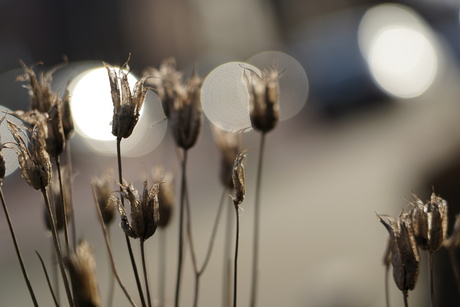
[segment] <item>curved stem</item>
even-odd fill
[[[200,273],[198,269],[196,254],[194,247],[194,242],[192,233],[191,216],[190,203],[187,186],[185,190],[186,196],[185,195],[186,200],[185,202],[186,218],[186,230],[188,241],[190,246],[190,250],[195,278],[194,295],[193,306],[196,307],[198,304],[198,299],[200,279]]]
[[[146,267],[145,252],[144,245],[145,241],[144,240],[140,240],[140,245],[142,264],[144,277],[145,287],[147,295],[147,299],[148,307],[152,307],[151,298],[149,287],[148,276]]]
[[[37,301],[31,284],[28,275],[22,256],[19,246],[8,210],[7,208],[5,199],[3,194],[3,190],[1,186],[0,187],[0,196],[3,208],[7,221],[11,236],[13,240],[14,245],[17,257],[19,261],[22,272],[24,278],[29,292],[32,300],[35,307],[39,306]]]
[[[41,191],[42,192],[51,225],[52,235],[56,253],[57,258],[60,269],[67,296],[70,306],[75,306],[70,289],[69,282],[66,275],[64,267],[60,244],[56,228],[56,223],[51,208],[48,195],[46,188],[42,188]]]
[[[237,307],[237,274],[238,266],[237,268],[238,260],[239,240],[239,226],[240,222],[239,215],[239,205],[235,203],[234,208],[235,206],[236,220],[236,229],[235,236],[236,234],[235,245],[234,268],[234,272],[233,289],[234,287],[233,294],[233,307]]]
[[[113,305],[114,292],[115,282],[115,277],[112,271],[110,269],[109,274],[109,284],[108,291],[107,306],[110,307]],[[107,234],[109,241],[110,239],[111,233],[110,228],[107,229]]]
[[[256,186],[255,205],[254,218],[254,231],[253,248],[252,271],[251,293],[250,302],[250,307],[255,307],[256,305],[257,294],[258,286],[258,275],[259,267],[258,269],[259,250],[260,212],[261,183],[262,176],[263,156],[264,152],[266,132],[262,132],[259,153],[258,167],[257,171]]]
[[[96,209],[104,237],[104,238],[109,256],[110,261],[112,270],[114,276],[117,280],[121,288],[125,294],[127,298],[133,307],[137,307],[123,283],[117,271],[114,259],[108,233],[103,220],[102,214],[100,210],[100,207],[97,201],[96,193],[93,186],[93,197],[94,195]]]
[[[125,233],[125,238],[129,254],[130,259],[138,290],[141,301],[142,307],[146,307],[145,299],[144,296],[141,284],[137,267],[132,248],[131,243],[129,237]],[[122,168],[121,155],[121,138],[117,136],[117,158],[118,166],[119,180],[120,184],[123,184]],[[123,207],[124,207],[124,199],[122,195],[121,194],[121,187],[120,189],[120,196]]]
[[[64,232],[65,243],[66,245],[66,251],[68,255],[70,252],[69,234],[68,227],[68,223],[67,214],[68,210],[67,208],[68,204],[66,203],[64,195],[64,191],[62,179],[61,165],[59,156],[58,155],[55,159],[58,176],[59,185],[61,202],[63,207],[62,218],[63,218]]]
[[[48,272],[47,271],[46,267],[42,258],[40,254],[36,251],[36,253],[41,263],[47,282],[48,286],[54,302],[56,306],[59,306],[59,304],[52,287]]]
[[[187,150],[185,149],[183,153],[182,168],[181,194],[180,201],[179,224],[179,235],[178,258],[178,265],[176,282],[175,299],[175,307],[179,307],[180,290],[182,273],[183,257],[183,228],[184,218],[185,196],[186,177],[187,155]]]
[[[435,300],[434,289],[434,285],[433,266],[433,254],[432,252],[428,252],[428,257],[429,275],[430,293],[431,307],[435,307],[436,305]]]

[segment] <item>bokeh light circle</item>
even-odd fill
[[[273,66],[280,74],[279,84],[280,120],[285,120],[293,117],[303,108],[307,101],[309,89],[309,85],[307,75],[301,64],[291,56],[285,53],[277,51],[264,51],[253,56],[247,60],[247,63],[251,64],[262,70],[266,70]]]
[[[256,67],[243,62],[230,62],[219,66],[212,71],[204,80],[201,91],[201,100],[203,111],[209,120],[215,125],[221,129],[227,131],[238,131],[250,128],[251,124],[249,116],[249,95],[246,83],[244,77],[245,69],[249,69],[260,74],[260,70]]]

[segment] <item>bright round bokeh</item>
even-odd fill
[[[280,73],[279,80],[279,94],[280,120],[282,121],[291,118],[301,111],[307,101],[309,89],[309,85],[307,75],[301,64],[293,57],[285,53],[278,51],[264,51],[253,56],[247,60],[247,63],[251,64],[262,70],[268,70],[272,68],[276,69]]]
[[[423,21],[413,10],[405,6],[397,4],[382,4],[369,9],[363,17],[359,27],[358,37],[361,51],[368,64],[372,76],[378,86],[388,94],[400,98],[412,98],[422,95],[433,83],[439,70],[439,58],[437,44],[427,25]]]
[[[75,125],[75,129],[89,147],[100,154],[111,155],[116,155],[116,139],[112,132],[113,105],[110,84],[107,69],[104,67],[99,67],[83,72],[70,83],[69,89],[71,96],[71,109]],[[154,93],[149,91],[140,112],[141,116],[131,136],[122,140],[122,155],[134,157],[144,155],[156,148],[163,138],[166,130],[165,116],[161,104],[159,97]],[[128,81],[132,90],[137,79],[132,74],[128,74]]]
[[[3,119],[0,124],[0,140],[2,144],[9,144],[13,145],[16,142],[13,136],[8,127],[7,120],[21,126],[23,125],[23,122],[14,116],[10,115],[12,111],[4,106],[0,106],[0,118],[4,118]],[[19,168],[18,158],[17,154],[14,149],[3,148],[2,151],[5,162],[5,177],[11,174]],[[22,135],[25,142],[28,144],[28,138],[24,135]]]
[[[248,78],[252,71],[260,75],[260,70],[256,67],[243,62],[228,62],[214,69],[204,80],[201,91],[201,97],[202,109],[206,116],[211,122],[222,130],[235,132],[245,130],[251,128],[251,122],[249,116],[249,94],[245,78],[245,73]]]

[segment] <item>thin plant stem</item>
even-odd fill
[[[402,291],[404,303],[404,306],[406,307],[410,306],[408,304],[408,290],[403,290],[405,291]]]
[[[256,182],[255,208],[254,211],[254,228],[253,249],[252,270],[252,274],[250,301],[250,307],[255,307],[256,305],[258,286],[258,279],[259,265],[258,261],[259,257],[260,218],[260,206],[261,188],[262,172],[263,162],[263,158],[265,143],[266,133],[262,131],[261,136],[258,163]]]
[[[66,275],[63,260],[59,238],[57,232],[55,219],[52,212],[47,191],[46,188],[42,188],[41,191],[42,192],[51,225],[51,230],[57,258],[61,274],[65,288],[66,293],[70,306],[75,306],[74,300],[73,300],[71,291],[70,290],[69,282]]]
[[[68,207],[70,219],[71,219],[71,229],[72,245],[74,250],[76,250],[77,241],[76,236],[76,224],[74,211],[73,204],[72,189],[73,185],[72,180],[72,176],[68,176],[70,181],[67,187],[70,197],[69,196],[70,202],[70,203]],[[66,164],[68,168],[69,172],[69,174],[72,174],[72,167],[71,156],[70,143],[66,142],[65,146],[66,156]]]
[[[386,306],[389,307],[390,307],[389,288],[389,265],[386,265],[385,270],[385,288]]]
[[[130,259],[138,290],[141,301],[142,307],[146,307],[145,299],[144,296],[137,267],[132,248],[131,243],[129,237],[125,233],[125,238],[129,254]],[[123,184],[122,168],[121,155],[121,138],[117,136],[117,143],[116,141],[117,147],[117,160],[118,166],[119,180],[120,184]],[[121,194],[121,186],[120,188],[120,196],[123,207],[124,207],[124,199],[122,195]]]
[[[231,247],[233,240],[232,241],[233,233],[233,209],[230,203],[228,207],[226,226],[225,229],[226,234],[225,235],[224,260],[223,277],[223,300],[222,305],[225,307],[230,307],[231,301],[231,296],[232,262]]]
[[[114,292],[115,282],[115,277],[112,271],[110,269],[109,272],[109,284],[108,291],[107,306],[110,307],[113,305]],[[110,241],[111,233],[110,228],[106,228],[107,232],[107,235]]]
[[[47,282],[48,286],[54,302],[57,307],[59,306],[59,304],[52,287],[51,283],[46,267],[42,258],[40,254],[36,251],[36,253],[41,263]]]
[[[93,195],[95,199],[95,203],[96,209],[101,227],[109,256],[110,261],[112,270],[114,276],[118,282],[125,295],[131,304],[131,306],[136,307],[136,305],[133,300],[123,283],[117,271],[113,255],[109,237],[108,232],[105,226],[98,202],[97,201],[96,193],[93,186]]]
[[[152,307],[151,295],[150,292],[149,287],[148,276],[146,267],[145,252],[144,244],[145,242],[144,240],[140,240],[140,245],[142,264],[144,277],[145,287],[147,295],[147,301],[148,307]]]
[[[187,155],[187,149],[184,149],[183,153],[182,166],[181,194],[180,199],[179,224],[179,236],[178,257],[177,276],[176,280],[175,301],[175,307],[179,306],[180,293],[181,279],[182,275],[183,257],[183,228],[184,218],[185,196],[186,177]]]
[[[166,242],[167,244],[166,237],[166,232],[164,229],[160,229],[159,232],[159,287],[158,291],[159,295],[159,302],[158,307],[164,307],[165,303],[165,294],[166,290],[165,286],[166,282],[166,270],[167,262],[166,264],[167,259],[166,254]]]
[[[450,261],[454,272],[458,293],[460,296],[460,270],[457,262],[455,258],[455,250],[453,245],[447,248],[448,250]]]
[[[0,196],[3,208],[7,221],[11,236],[13,240],[14,245],[17,257],[19,261],[22,273],[28,289],[30,295],[33,302],[34,306],[39,306],[37,301],[31,284],[28,275],[22,256],[17,239],[15,233],[14,229],[9,213],[3,193],[3,189],[0,185]]]
[[[435,301],[434,288],[434,284],[433,265],[433,254],[432,252],[428,252],[428,263],[429,269],[428,267],[429,275],[429,281],[430,293],[431,307],[435,307],[436,305]]]
[[[55,290],[58,303],[61,299],[60,297],[60,293],[59,272],[59,266],[56,253],[55,251],[54,244],[51,240],[50,243],[52,262],[52,269],[53,279],[55,286]]]
[[[58,176],[59,185],[61,201],[63,208],[63,216],[64,234],[66,249],[67,254],[71,253],[70,252],[69,234],[68,227],[67,211],[68,211],[67,207],[68,205],[65,200],[64,193],[64,189],[62,180],[62,176],[60,158],[58,155],[55,159],[55,160]]]
[[[234,268],[233,287],[233,307],[237,307],[237,282],[238,260],[239,240],[239,229],[240,225],[239,212],[239,205],[235,203],[234,207],[235,209],[236,223],[236,227],[235,236],[236,234],[235,243],[235,247],[234,264]]]

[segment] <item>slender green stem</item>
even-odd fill
[[[54,245],[59,266],[65,289],[70,306],[75,306],[70,289],[68,278],[67,278],[64,266],[61,248],[57,232],[55,219],[52,212],[47,191],[46,188],[42,188],[41,191],[42,192],[51,225],[51,228]]]
[[[175,307],[179,306],[180,293],[181,279],[182,275],[183,255],[183,228],[184,218],[185,196],[186,177],[187,155],[187,151],[186,148],[183,152],[182,169],[181,193],[180,201],[179,224],[179,236],[178,257],[177,276],[176,280],[175,301]]]
[[[145,252],[144,244],[145,242],[144,240],[140,240],[140,246],[142,263],[144,278],[145,287],[147,295],[147,299],[148,307],[152,307],[152,303],[151,296],[149,288],[148,276],[146,267]]]
[[[225,230],[226,234],[225,235],[224,260],[223,277],[223,302],[222,306],[226,307],[230,307],[231,301],[231,284],[232,274],[231,276],[232,270],[232,255],[231,248],[233,240],[232,241],[233,233],[233,206],[230,204],[228,204],[228,208],[226,225]],[[228,201],[231,201],[230,197]]]
[[[7,221],[11,236],[13,240],[14,245],[17,257],[19,261],[22,272],[24,278],[30,295],[32,300],[35,307],[39,306],[37,301],[31,284],[28,275],[22,256],[12,223],[6,203],[3,193],[3,189],[0,185],[0,196],[3,208]]]
[[[42,266],[47,282],[48,286],[54,302],[56,306],[59,306],[59,304],[52,287],[51,283],[46,267],[42,258],[40,254],[36,251],[37,256],[38,256]]]
[[[167,243],[166,238],[166,233],[165,229],[161,228],[159,231],[159,291],[158,289],[159,297],[159,302],[158,307],[164,307],[165,305],[165,297],[166,287],[165,289],[166,281],[166,268],[167,264],[166,249],[167,248],[166,243]]]
[[[262,174],[263,158],[265,143],[266,132],[262,132],[261,137],[259,153],[258,165],[256,183],[255,207],[254,214],[254,231],[253,248],[252,271],[252,276],[250,300],[250,307],[255,307],[256,305],[258,286],[258,279],[259,265],[258,261],[259,257],[260,218],[260,208],[261,186]]]
[[[68,204],[69,215],[71,220],[71,226],[72,243],[73,249],[76,250],[77,241],[76,236],[76,224],[74,210],[73,205],[72,186],[73,188],[72,177],[72,169],[71,156],[70,143],[66,141],[65,147],[66,155],[66,164],[70,175],[69,178],[70,181],[68,186],[67,187],[70,197],[69,196],[70,202],[70,204]]]
[[[238,260],[239,240],[239,230],[240,226],[239,211],[239,205],[235,203],[234,208],[235,208],[236,224],[236,229],[235,236],[236,234],[235,243],[235,251],[234,262],[233,293],[233,307],[237,307],[237,282]]]
[[[137,267],[132,248],[131,243],[129,237],[125,233],[125,238],[129,254],[130,259],[138,290],[141,301],[142,307],[146,307],[146,305],[144,296]],[[117,145],[117,158],[118,166],[119,180],[120,184],[123,184],[122,168],[121,155],[121,139],[119,136],[116,143]],[[120,189],[120,196],[123,207],[124,205],[124,199],[122,195],[121,194],[121,187]]]
[[[99,204],[98,204],[97,200],[96,193],[93,186],[93,197],[94,195],[96,209],[101,227],[106,245],[109,256],[110,261],[113,274],[114,278],[115,277],[124,293],[131,304],[131,306],[136,307],[136,305],[133,300],[123,283],[117,271],[113,255],[109,237],[108,232],[105,226]]]
[[[408,304],[408,292],[409,291],[405,290],[403,291],[402,291],[404,303],[404,306],[406,307],[410,306]]]
[[[428,263],[429,269],[428,267],[429,273],[429,279],[430,293],[431,307],[435,307],[436,305],[435,301],[434,288],[434,284],[433,265],[433,254],[432,252],[428,252]]]
[[[66,249],[67,254],[71,253],[70,252],[69,234],[68,227],[68,221],[67,217],[68,207],[67,209],[68,204],[66,202],[64,194],[64,189],[62,180],[62,176],[60,160],[59,156],[58,155],[55,159],[58,176],[59,185],[61,202],[63,207],[62,217],[63,219],[64,230],[64,234]]]
[[[457,262],[455,258],[455,252],[453,244],[452,246],[447,247],[449,255],[449,256],[451,263],[451,265],[453,269],[456,282],[458,293],[460,296],[460,270]]]

